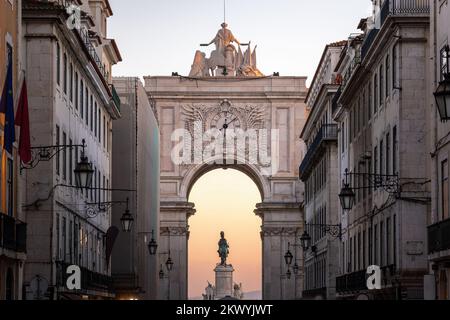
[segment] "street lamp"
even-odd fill
[[[345,172],[345,181],[344,186],[341,190],[339,196],[341,204],[341,208],[342,207],[344,211],[348,211],[352,210],[354,204],[355,198],[355,194],[348,181],[348,169],[346,169]]]
[[[74,171],[75,177],[76,187],[80,189],[86,188],[86,189],[90,188],[92,183],[92,179],[94,172],[93,168],[91,163],[89,163],[88,158],[85,154],[85,140],[83,140],[82,150],[81,157],[81,161],[77,164],[75,169]]]
[[[293,267],[293,271],[295,275],[298,275],[299,270],[299,266],[297,262],[296,261]]]
[[[162,265],[161,265],[159,273],[159,277],[160,279],[164,279],[165,274],[164,273],[163,268],[162,270]]]
[[[152,230],[152,237],[148,244],[148,247],[149,253],[151,256],[155,255],[158,247],[158,245],[155,239],[154,238],[154,230]]]
[[[289,268],[288,271],[287,270],[286,275],[287,279],[291,279],[291,276],[292,274]]]
[[[166,267],[169,272],[172,271],[174,263],[173,262],[170,255],[170,251],[169,250],[169,255],[167,260],[165,264],[166,264]]]
[[[307,232],[306,230],[305,230],[300,239],[302,249],[305,250],[306,250],[310,247],[311,241],[311,237]]]
[[[288,250],[285,255],[284,257],[286,265],[290,266],[292,263],[293,259],[293,255],[290,250],[290,243],[288,243]]]
[[[126,206],[126,210],[125,212],[120,219],[122,224],[122,228],[124,232],[130,232],[134,221],[134,219],[130,212],[129,207],[129,199],[127,198]]]
[[[447,69],[444,75],[444,80],[441,81],[435,93],[434,94],[436,102],[437,107],[440,115],[441,120],[444,121],[450,120],[450,73],[449,58],[450,48],[447,44],[444,49],[446,56],[446,67]]]

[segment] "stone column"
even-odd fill
[[[233,275],[234,269],[232,265],[217,265],[215,269],[214,268],[215,274],[216,300],[217,299],[219,300],[228,296],[233,297]]]
[[[257,205],[256,214],[262,218],[263,222],[261,234],[263,254],[263,300],[287,300],[300,299],[302,295],[303,281],[303,256],[301,248],[293,246],[299,243],[299,239],[303,231],[303,215],[300,210],[300,203],[263,203]],[[285,262],[284,256],[288,249],[288,243],[291,243],[290,250],[294,257],[292,264],[289,269]],[[292,268],[296,260],[299,267],[299,273],[295,275]],[[288,268],[291,273],[291,279],[287,277]]]
[[[194,204],[186,202],[161,202],[160,213],[160,242],[158,248],[158,257],[160,266],[164,272],[164,278],[160,279],[159,292],[159,299],[164,300],[187,300],[188,284],[188,243],[189,233],[188,218],[195,213]],[[173,269],[169,272],[166,267],[166,262],[169,256],[169,252],[173,263]]]

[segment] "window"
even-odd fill
[[[68,55],[64,54],[63,77],[64,77],[63,81],[63,85],[64,93],[67,94],[67,80],[68,74],[67,76],[68,69],[67,71],[68,65],[67,67],[68,62],[67,60],[67,56]]]
[[[61,51],[59,43],[57,41],[56,46],[56,72],[57,84],[60,85],[61,69]]]
[[[384,91],[384,76],[383,65],[381,65],[379,69],[379,82],[380,80],[379,87],[379,102],[380,106],[383,105]]]
[[[378,78],[376,74],[375,73],[374,80],[374,115],[377,111],[378,107]]]
[[[386,99],[389,95],[390,85],[390,58],[389,53],[386,58],[385,65],[385,71],[386,75],[385,82],[385,91]]]
[[[378,227],[376,224],[374,227],[374,264],[377,265],[378,263]]]
[[[398,147],[397,140],[397,129],[396,125],[393,129],[393,135],[392,139],[393,143],[393,155],[392,166],[392,170],[393,174],[397,174],[397,145]]]
[[[66,180],[67,176],[67,153],[66,148],[63,147],[62,154],[63,160],[62,158],[63,163],[63,167],[62,171],[63,179]],[[67,137],[65,132],[63,132],[62,139],[62,143],[64,147],[67,143]]]
[[[14,163],[12,159],[8,159],[7,162],[7,196],[6,194],[7,200],[7,211],[9,216],[13,216],[14,214]]]
[[[101,192],[100,188],[102,188],[101,181],[101,175],[100,168],[97,172],[98,174],[97,178],[97,182],[98,188],[99,188],[97,193],[97,197],[96,201],[97,201],[101,202]]]
[[[67,225],[66,227],[67,222],[65,217],[63,217],[62,222],[62,260],[65,261],[66,261],[67,257],[66,255],[67,241],[67,235],[66,237],[67,229]]]
[[[60,155],[58,152],[56,155],[55,161],[56,159],[56,174],[59,175],[60,175]],[[59,146],[60,144],[60,129],[58,125],[56,125],[56,146]]]
[[[393,245],[393,264],[397,264],[396,260],[397,258],[397,244],[396,235],[397,231],[396,220],[396,214],[395,216],[394,214],[392,223],[393,225],[392,239]]]
[[[368,94],[368,119],[370,120],[372,116],[373,109],[372,108],[372,101],[373,103],[372,96],[372,85],[373,84],[369,83]]]
[[[73,102],[73,65],[74,64],[70,63],[69,75],[70,79],[69,88],[70,89],[69,92],[70,93],[69,96],[71,102]]]
[[[94,106],[93,101],[93,97],[91,94],[90,99],[90,129],[92,133],[93,129],[93,123],[95,120],[93,116],[93,110]]]
[[[397,46],[396,44],[393,48],[392,59],[392,88],[395,89],[396,89],[397,85],[397,71],[398,65],[397,67],[398,61],[398,55],[397,50]]]
[[[379,174],[382,175],[384,174],[384,143],[382,139],[380,142],[380,151],[379,149],[380,155],[380,169]]]
[[[85,84],[85,121],[87,127],[89,124],[89,90],[87,84]]]
[[[369,227],[368,232],[368,251],[369,265],[372,265],[373,259],[373,234],[372,227]]]
[[[383,266],[385,265],[384,248],[384,223],[382,220],[380,223],[380,260],[381,266]]]
[[[449,169],[448,165],[448,161],[447,159],[441,162],[441,200],[442,216],[442,220],[447,220],[449,217],[449,182],[448,169]]]
[[[105,149],[106,145],[106,118],[107,117],[103,116],[103,146]]]
[[[390,150],[390,135],[388,132],[386,135],[386,174],[389,175],[390,175],[391,170],[390,161],[391,161],[390,156],[391,151]]]
[[[60,218],[59,213],[56,213],[56,223],[55,221],[56,229],[56,260],[59,261],[60,261],[60,224]]]
[[[375,175],[378,174],[378,147],[375,147],[374,150],[374,173]]]
[[[363,234],[362,239],[363,243],[362,244],[362,251],[363,249],[362,256],[362,267],[363,269],[366,268],[366,230],[363,230]]]
[[[69,140],[69,144],[71,147],[69,149],[69,182],[71,186],[73,182],[73,150],[72,146],[73,144],[72,139]]]
[[[78,105],[79,101],[78,94],[79,90],[79,86],[78,73],[75,73],[75,107],[77,111],[78,109]]]
[[[80,82],[80,114],[81,119],[85,118],[84,117],[84,87],[84,83],[82,79]]]
[[[359,231],[358,235],[357,248],[358,256],[357,267],[358,265],[357,270],[362,270],[361,266],[362,260],[361,256],[362,252],[361,247],[361,234]]]
[[[389,218],[387,218],[386,223],[386,259],[387,265],[390,265],[391,263],[391,244],[392,246],[391,239],[391,219]]]
[[[95,105],[94,114],[94,134],[97,138],[97,127],[98,111],[97,102],[95,102],[94,105]]]
[[[100,145],[101,143],[101,121],[102,119],[100,107],[98,110],[98,138]]]
[[[73,228],[73,223],[74,222],[70,221],[69,226],[69,238],[68,242],[69,248],[69,254],[68,252],[69,258],[69,263],[73,264],[73,233],[74,235]]]
[[[447,63],[447,58],[446,53],[445,46],[441,49],[440,54],[440,58],[441,56],[440,63],[440,71],[441,69],[440,78],[442,80],[444,80],[444,75],[448,72]]]
[[[342,122],[341,127],[341,153],[344,153],[345,149],[345,122]]]

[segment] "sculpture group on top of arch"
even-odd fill
[[[228,76],[251,77],[263,77],[262,72],[257,68],[256,61],[256,46],[252,51],[250,43],[242,44],[236,39],[226,23],[225,21],[215,37],[210,43],[200,45],[206,47],[214,43],[216,48],[207,59],[205,52],[196,51],[194,59],[189,76],[194,77]],[[243,53],[241,46],[247,46],[247,50]],[[237,43],[238,49],[231,43]]]

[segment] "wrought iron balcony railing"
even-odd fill
[[[110,87],[112,94],[112,98],[118,110],[120,112],[121,102],[120,98],[116,90],[114,85],[112,84],[111,83]]]
[[[371,46],[379,31],[383,26],[389,16],[421,16],[430,14],[430,0],[385,0],[381,7],[378,15],[376,18],[377,22],[379,18],[379,26],[369,31],[363,44],[361,50],[361,59],[364,60]]]
[[[104,292],[113,293],[114,289],[113,280],[110,276],[91,271],[84,267],[80,267],[81,271],[81,291],[91,291],[96,290]],[[56,263],[57,271],[57,287],[65,287],[67,280],[68,275],[66,272],[67,268],[71,265],[60,261]]]
[[[12,217],[0,213],[0,247],[9,250],[17,252],[25,253],[26,251],[27,228],[26,224]]]
[[[300,166],[300,178],[303,182],[306,179],[308,174],[312,167],[313,161],[321,147],[322,147],[324,142],[331,141],[337,141],[338,135],[337,124],[324,124],[319,130],[310,146],[309,145],[308,150]]]
[[[428,250],[430,254],[450,249],[450,219],[437,223],[428,227],[428,240],[429,250]]]
[[[343,275],[336,278],[336,291],[339,293],[348,293],[360,291],[367,290],[367,275],[366,270],[363,270]]]

